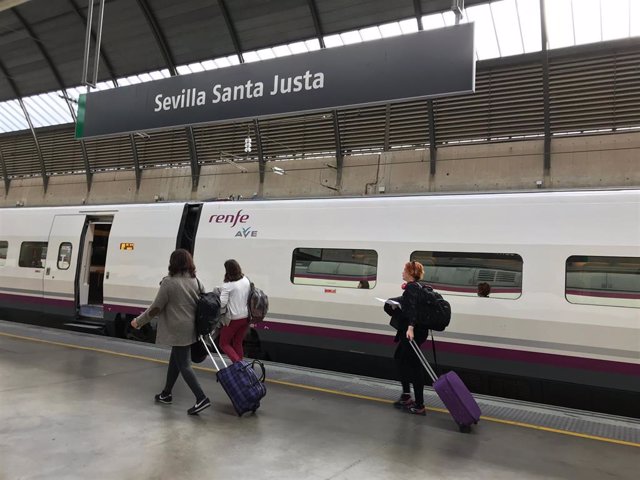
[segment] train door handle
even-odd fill
[[[49,267],[47,268],[46,269],[45,275],[48,275],[46,276],[50,275],[51,268]]]
[[[107,279],[109,279],[109,273],[107,270],[105,277]]]

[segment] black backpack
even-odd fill
[[[444,331],[450,322],[451,316],[451,308],[449,303],[437,292],[429,285],[421,284],[421,287],[418,306],[417,319],[417,325],[431,330],[440,331]]]
[[[221,319],[221,306],[219,293],[209,292],[205,292],[198,280],[198,284],[200,289],[199,297],[196,304],[196,316],[195,320],[196,334],[198,336],[205,336],[213,332],[214,329]]]

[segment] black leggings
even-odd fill
[[[403,393],[410,394],[411,390],[410,387],[412,383],[413,385],[416,405],[420,406],[424,405],[424,397],[425,373],[424,368],[421,364],[416,354],[406,338],[400,338],[399,343],[395,352],[394,357],[400,381],[401,381]],[[426,340],[422,339],[415,339],[419,347]]]
[[[179,374],[181,374],[187,384],[195,396],[198,402],[206,397],[199,383],[191,366],[191,348],[188,344],[187,346],[172,346],[169,364],[167,372],[166,383],[164,390],[165,393],[171,393]]]

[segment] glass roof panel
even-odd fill
[[[540,25],[540,15],[539,0],[517,0],[516,5],[519,21],[520,28],[523,40],[525,53],[528,53],[540,51],[542,48]]]
[[[287,45],[280,45],[282,46],[277,46],[272,49],[277,58],[278,57],[289,56],[293,54]]]
[[[424,30],[430,30],[434,29],[443,28],[445,25],[443,16],[439,13],[435,14],[427,15],[422,17],[422,24]]]
[[[606,0],[601,3],[602,25],[602,41],[626,38],[629,36],[629,13],[630,9],[629,0]],[[638,0],[634,0],[636,3]]]
[[[36,97],[28,97],[23,99],[26,108],[28,112],[34,128],[40,128],[61,123],[57,115],[48,108],[39,102]]]
[[[324,41],[326,49],[327,48],[331,48],[343,46],[344,44],[339,34],[334,34],[336,35],[329,35],[324,37]]]
[[[305,53],[309,51],[305,43],[306,42],[301,41],[289,44],[288,46],[290,50],[293,54],[298,54]]]
[[[265,61],[263,60],[268,60],[276,58],[275,54],[271,48],[265,48],[267,49],[262,49],[255,51],[258,56],[260,60]]]
[[[29,126],[27,122],[21,107],[20,106],[18,100],[12,100],[0,103],[3,113],[2,117],[8,122],[14,125],[15,130],[20,130],[29,129]]]
[[[320,50],[321,48],[318,38],[314,38],[309,40],[305,41],[305,45],[306,45],[309,51],[313,51]]]
[[[601,28],[600,5],[600,0],[573,0],[573,13],[575,33],[575,44],[578,45],[597,42],[601,40]]]
[[[520,54],[524,54],[524,47],[522,35],[519,24],[518,14],[515,0],[505,0],[489,4],[493,15],[493,20],[496,28],[500,52],[504,56]]]
[[[385,38],[401,35],[402,31],[398,22],[393,22],[378,26],[379,27],[382,37]]]
[[[635,1],[630,2],[630,17],[629,21],[630,25],[630,36],[640,36],[640,1]]]
[[[340,37],[343,42],[344,45],[354,44],[358,43],[362,43],[362,39],[359,32],[357,31],[351,31],[340,34]]]
[[[243,52],[243,56],[245,63],[251,63],[260,61],[260,58],[257,53],[258,52],[252,51],[248,52]]]
[[[500,52],[496,37],[496,33],[489,4],[483,4],[466,9],[466,16],[469,22],[475,22],[475,44],[477,56],[479,60],[500,57]]]
[[[575,45],[573,24],[572,5],[572,0],[545,0],[545,20],[547,28],[547,36],[549,44],[549,48],[553,49]]]
[[[376,40],[382,38],[382,34],[377,26],[373,26],[375,27],[371,27],[359,30],[361,36],[364,41]]]
[[[192,73],[188,66],[186,65],[179,65],[181,66],[177,66],[176,69],[179,75],[187,75]]]
[[[417,20],[414,18],[408,18],[410,19],[403,20],[399,22],[398,22],[400,27],[403,34],[415,33],[415,32],[419,31],[418,24]]]

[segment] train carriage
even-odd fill
[[[253,282],[269,294],[271,310],[267,321],[252,332],[252,353],[269,359],[376,376],[392,377],[392,331],[377,299],[400,295],[402,265],[410,259],[425,263],[426,279],[450,301],[454,317],[448,330],[435,336],[442,368],[456,368],[474,391],[630,415],[635,414],[640,396],[640,190],[594,191],[221,202],[5,209],[0,210],[0,318],[103,332],[116,336],[153,338],[153,330],[138,332],[128,329],[128,320],[149,305],[166,270],[170,252],[178,246],[193,251],[199,277],[208,288],[222,283],[224,260],[235,257]],[[491,285],[490,297],[478,297],[477,284],[483,282]]]

